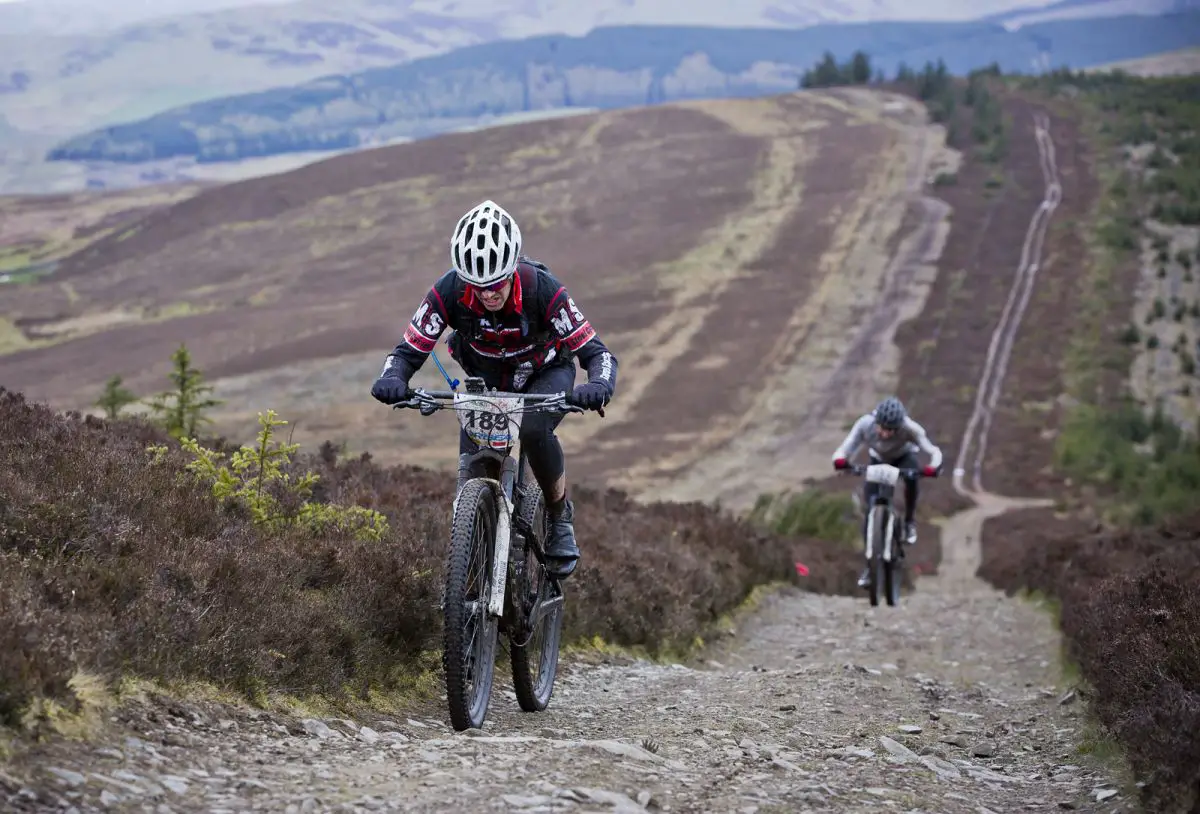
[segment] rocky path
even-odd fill
[[[548,711],[535,715],[520,713],[510,693],[498,686],[484,732],[453,733],[438,707],[419,715],[359,720],[293,720],[259,712],[179,705],[128,710],[106,743],[55,747],[0,784],[10,789],[9,810],[38,811],[580,811],[770,812],[887,810],[900,812],[1131,811],[1118,785],[1077,751],[1084,727],[1081,709],[1059,685],[1058,639],[1047,614],[1027,603],[1006,597],[976,582],[927,578],[900,608],[870,608],[864,598],[830,598],[793,591],[773,597],[739,630],[692,666],[621,663],[568,665]]]

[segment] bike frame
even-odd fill
[[[866,558],[869,562],[873,555],[874,535],[874,525],[876,521],[876,514],[872,508],[882,505],[885,509],[885,528],[883,538],[883,549],[881,553],[885,562],[892,562],[894,554],[893,546],[895,527],[895,517],[893,506],[895,487],[895,482],[889,483],[882,479],[889,477],[890,473],[886,474],[881,477],[873,478],[870,467],[867,473],[867,480],[877,484],[878,488],[868,512],[866,536]],[[877,464],[873,466],[889,466],[886,464]]]
[[[893,562],[894,555],[896,520],[894,505],[894,497],[896,485],[901,479],[913,479],[924,477],[924,472],[920,469],[911,468],[905,469],[880,462],[864,466],[860,465],[852,465],[843,470],[851,474],[864,477],[868,482],[876,484],[878,488],[870,505],[867,506],[867,520],[865,532],[865,559],[869,564],[874,553],[873,546],[875,517],[873,509],[878,505],[886,508],[887,526],[884,537],[883,559],[887,562]]]
[[[488,598],[488,614],[500,618],[504,613],[513,523],[520,494],[518,488],[523,486],[526,457],[518,434],[507,447],[499,450],[483,447],[461,458],[451,516],[456,514],[459,497],[467,481],[478,478],[489,484],[498,505],[496,530],[492,552],[491,582]],[[583,408],[565,403],[566,393],[544,394],[526,394],[487,390],[481,377],[468,377],[465,381],[465,396],[498,397],[515,400],[510,413],[536,411],[544,403],[553,403],[553,409],[560,409],[564,412],[583,412]],[[431,391],[417,390],[413,401],[398,404],[394,407],[418,406],[423,416],[448,407],[440,402],[449,401],[458,403],[455,391]],[[493,477],[491,472],[476,476],[469,474],[477,463],[496,464],[499,477]]]

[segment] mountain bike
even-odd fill
[[[868,591],[870,604],[877,607],[882,592],[889,606],[898,606],[903,575],[902,571],[906,545],[903,541],[903,522],[894,506],[895,485],[902,478],[915,478],[926,477],[920,468],[902,469],[882,462],[868,465],[849,465],[838,471],[857,476],[865,476],[866,481],[878,485],[872,504],[866,508],[867,522],[864,534],[865,554],[869,575]]]
[[[585,412],[567,401],[567,394],[522,394],[485,389],[482,377],[466,377],[465,392],[416,390],[409,400],[395,404],[393,408],[416,408],[426,417],[442,409],[454,409],[464,431],[479,448],[461,459],[452,519],[443,604],[443,662],[450,718],[455,731],[483,727],[490,701],[498,633],[504,633],[509,641],[514,689],[522,711],[543,711],[549,703],[556,675],[565,598],[560,582],[546,569],[544,548],[548,527],[543,492],[532,477],[518,437],[522,418],[528,412]]]

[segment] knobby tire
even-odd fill
[[[903,550],[899,547],[905,544],[900,538],[902,526],[893,512],[891,519],[892,555],[891,562],[884,562],[884,586],[887,604],[896,607],[899,603],[900,590],[902,579],[902,562]]]
[[[510,633],[510,656],[514,688],[520,708],[527,712],[542,712],[550,702],[556,675],[564,609],[562,605],[542,618],[531,632],[520,630]],[[521,559],[525,565],[512,587],[514,601],[522,603],[524,611],[520,618],[527,619],[536,609],[535,604],[541,592],[543,599],[561,594],[561,587],[550,579],[543,564],[534,553],[534,547],[542,551],[547,532],[544,500],[541,490],[534,484],[528,484],[522,501],[521,515],[533,531],[536,539],[526,540],[520,551],[514,549],[512,557]]]
[[[482,480],[470,480],[465,485],[459,497],[452,525],[446,572],[443,630],[443,662],[449,711],[453,728],[458,731],[482,727],[487,714],[493,680],[498,621],[487,612],[491,565],[497,521],[497,509],[494,495],[489,484]],[[466,628],[473,615],[477,618],[477,632],[472,637]],[[472,581],[473,564],[480,569],[476,579]]]
[[[884,586],[884,579],[885,563],[883,557],[884,542],[886,530],[887,511],[881,506],[871,508],[872,514],[870,529],[872,536],[871,560],[869,565],[870,569],[869,602],[873,606],[878,606],[880,597],[880,593]]]

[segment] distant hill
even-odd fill
[[[290,3],[295,0],[151,0],[102,0],[17,0],[0,3],[0,31],[14,36],[51,35],[55,36],[97,33],[116,30],[124,26],[170,16],[205,13],[253,5]]]
[[[1157,54],[1135,59],[1119,61],[1098,66],[1090,70],[1121,70],[1127,73],[1139,76],[1162,76],[1200,73],[1200,46]]]
[[[264,5],[285,6],[284,13],[302,17],[320,6],[330,7],[345,23],[378,16],[409,24],[425,15],[459,20],[465,28],[485,23],[496,30],[496,35],[510,38],[556,32],[581,34],[597,26],[619,24],[679,24],[779,26],[791,27],[816,23],[903,19],[941,20],[964,19],[1028,6],[1019,0],[984,0],[969,4],[948,0],[850,0],[831,4],[820,0],[755,0],[733,3],[722,0],[693,0],[687,4],[660,0],[615,0],[542,0],[536,3],[516,3],[493,0],[377,0],[330,3],[308,0],[65,0],[22,0],[0,3],[0,31],[21,36],[109,33],[125,26],[160,22],[163,18],[227,12],[241,14]],[[1034,7],[1046,6],[1051,0],[1035,0]],[[220,15],[228,22],[231,14]]]
[[[1007,10],[981,18],[988,21],[1000,22],[1011,29],[1027,24],[1060,20],[1132,15],[1161,15],[1200,9],[1200,0],[1061,0],[1049,4],[1039,3],[1026,7]]]
[[[978,16],[1037,11],[1051,0],[838,0],[690,0],[545,0],[517,3],[492,0],[138,0],[23,0],[0,4],[0,114],[25,135],[59,139],[104,126],[146,117],[176,106],[308,81],[325,75],[351,73],[446,53],[465,46],[551,34],[580,36],[599,26],[652,25],[798,28],[819,24],[904,20],[928,22],[969,20]],[[1073,0],[1088,5],[1103,5],[1114,0]],[[1176,0],[1126,0],[1152,4]]]
[[[842,60],[858,49],[870,53],[874,67],[892,75],[902,62],[916,67],[941,58],[954,74],[995,63],[1007,72],[1033,72],[1062,65],[1076,69],[1200,44],[1200,11],[1158,17],[1137,15],[1023,25],[1012,31],[997,23],[869,23],[815,26],[797,30],[643,26],[603,27],[581,37],[546,36],[474,46],[390,68],[327,76],[299,85],[182,106],[151,117],[98,130],[65,141],[49,152],[49,160],[140,162],[187,156],[202,161],[226,161],[291,152],[363,146],[390,138],[423,136],[454,129],[493,116],[553,108],[614,108],[691,98],[740,97],[795,89],[799,75],[829,50]]]

